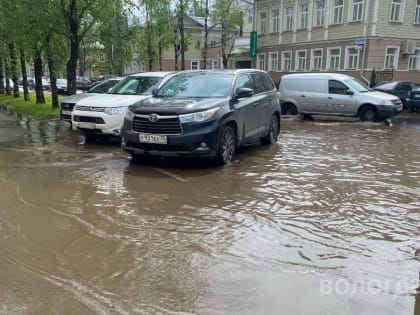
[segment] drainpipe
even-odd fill
[[[365,25],[364,28],[364,43],[362,59],[362,65],[361,74],[360,72],[361,77],[368,85],[369,87],[370,83],[370,80],[365,77],[364,72],[366,55],[368,39],[369,25],[370,6],[370,2],[371,1],[367,0],[366,3]]]

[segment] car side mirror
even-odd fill
[[[346,93],[346,95],[354,95],[354,92],[351,90],[347,90]]]
[[[250,88],[238,88],[236,92],[236,99],[247,97],[252,97],[250,96],[254,95],[254,90]]]
[[[152,94],[155,98],[158,94],[158,89],[156,88],[155,87],[152,91]]]

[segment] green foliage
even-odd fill
[[[9,109],[20,114],[25,115],[31,116],[43,119],[58,118],[60,113],[59,109],[52,109],[51,104],[52,100],[51,99],[51,95],[46,95],[46,104],[36,104],[35,101],[26,101],[22,98],[15,98],[11,96],[0,95],[0,104],[6,105]],[[34,97],[30,98],[33,99]]]

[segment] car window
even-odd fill
[[[237,82],[236,80],[235,91],[236,91],[240,88],[253,88],[252,84],[251,79],[247,74],[240,74],[238,77]]]
[[[153,89],[158,85],[161,79],[160,77],[149,77],[144,76],[140,77],[130,77],[124,80],[110,92],[113,94],[129,94],[146,95],[151,94]]]
[[[407,82],[402,82],[398,84],[397,89],[398,90],[402,90],[406,91],[411,90],[411,87],[409,83]]]
[[[164,97],[194,98],[209,97],[224,97],[228,96],[232,85],[233,75],[216,73],[212,74],[192,73],[187,74],[177,75],[170,78],[160,89],[157,96]]]
[[[328,89],[330,94],[341,94],[345,95],[347,93],[348,87],[344,84],[338,81],[334,80],[329,80],[328,83]]]
[[[252,73],[251,76],[252,77],[255,88],[255,92],[256,94],[261,93],[267,91],[267,89],[264,83],[264,79],[262,75],[257,73]]]
[[[114,86],[116,82],[115,80],[109,80],[92,87],[89,91],[89,93],[104,93],[108,92],[110,88]]]

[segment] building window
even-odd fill
[[[290,7],[286,8],[286,25],[285,29],[286,31],[290,31],[293,30],[293,7]]]
[[[420,24],[420,0],[418,0],[416,1],[415,14],[415,24]]]
[[[296,55],[295,70],[298,71],[304,71],[306,67],[306,50],[299,50],[301,51],[296,51]]]
[[[308,27],[308,19],[309,9],[308,4],[303,4],[300,8],[300,28],[304,29]]]
[[[325,22],[325,0],[316,0],[315,5],[315,16],[316,14],[315,22],[315,26],[323,26]]]
[[[265,54],[258,54],[257,57],[257,65],[258,69],[266,71],[265,70]]]
[[[346,50],[346,69],[358,69],[359,54],[359,50],[356,49],[358,48],[352,47],[347,47]]]
[[[291,70],[291,52],[289,51],[282,53],[282,63],[281,70],[286,72],[290,72]]]
[[[311,52],[311,70],[321,70],[322,64],[322,49],[313,49]]]
[[[253,11],[254,10],[250,9],[248,11],[248,22],[249,24],[253,23]]]
[[[397,69],[398,60],[399,52],[399,48],[397,47],[387,47],[386,50],[385,59],[385,63],[384,68],[387,69]]]
[[[401,9],[401,0],[392,0],[391,5],[390,21],[393,22],[398,22],[400,21]]]
[[[269,71],[277,71],[278,69],[278,53],[276,52],[274,52],[269,54]]]
[[[410,71],[416,70],[418,69],[417,65],[418,57],[417,55],[411,55],[409,56],[408,65],[408,70],[412,70]]]
[[[272,11],[272,32],[279,32],[279,10],[277,9]]]
[[[333,24],[340,24],[344,21],[343,20],[344,0],[334,0],[333,5]]]
[[[351,11],[352,15],[351,21],[360,21],[362,20],[363,8],[363,0],[352,0],[352,4]]]
[[[340,61],[341,49],[339,48],[329,48],[328,51],[328,69],[337,70],[338,70],[340,65]]]
[[[261,12],[260,15],[260,33],[263,34],[267,32],[267,13],[265,12]]]
[[[191,70],[199,70],[200,68],[200,61],[198,60],[191,60]]]

